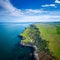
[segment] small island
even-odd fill
[[[34,48],[35,49],[34,54],[35,59],[38,60],[56,60],[55,56],[53,56],[53,55],[50,50],[49,51],[48,44],[49,42],[43,39],[42,39],[40,31],[36,24],[33,24],[31,25],[25,29],[25,31],[21,34],[19,35],[23,37],[23,38],[20,43],[21,44],[24,46],[30,46]]]

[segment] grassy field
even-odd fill
[[[35,24],[38,29],[39,29],[41,38],[44,40],[48,41],[49,42],[48,45],[49,50],[51,51],[54,56],[60,60],[60,24]],[[21,34],[25,39],[21,41],[27,43],[31,42],[30,37],[28,36],[29,32],[27,31],[31,30],[28,28],[30,27],[26,28],[26,30]],[[33,43],[34,43],[34,39],[32,42]]]
[[[59,58],[59,60],[60,60],[60,28],[60,24],[37,24],[35,25],[39,28],[41,37],[45,40],[49,42],[49,46],[48,46],[50,50],[54,55],[55,56],[58,58]]]
[[[20,41],[26,43],[30,43],[31,41],[29,36],[28,36],[30,28],[29,30],[29,26],[28,28],[26,28],[24,32],[21,34],[19,35],[22,35],[24,38],[24,40]],[[32,40],[32,43],[34,43],[34,40]]]

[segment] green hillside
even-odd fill
[[[60,24],[36,24],[36,25],[39,29],[41,34],[40,34],[43,39],[48,41],[49,42],[49,46],[48,46],[50,50],[54,55],[55,56],[60,60]]]
[[[39,23],[39,24],[35,24],[35,26],[36,28],[34,28],[31,26],[26,28],[25,31],[21,34],[24,37],[24,40],[20,41],[25,43],[35,43],[35,41],[37,41],[36,45],[37,44],[37,47],[39,48],[40,51],[40,53],[41,51],[44,51],[45,48],[47,48],[46,45],[47,42],[46,41],[48,41],[48,48],[54,57],[55,56],[57,58],[57,60],[60,60],[60,24],[41,24]],[[39,35],[39,33],[41,38],[45,41],[41,42],[38,37]],[[31,38],[34,39],[31,41]],[[36,32],[37,30],[38,32]],[[38,29],[36,30],[36,29]],[[33,29],[32,28],[33,28]],[[39,32],[40,32],[40,33]],[[38,35],[38,36],[37,36]],[[46,50],[47,51],[47,50]]]

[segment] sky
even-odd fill
[[[0,0],[0,22],[60,22],[60,0]]]

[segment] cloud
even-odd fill
[[[6,21],[11,22],[11,21],[16,22],[43,22],[56,21],[60,21],[60,13],[48,11],[44,11],[43,9],[27,9],[23,10],[15,8],[10,2],[10,0],[0,0],[0,5],[3,9],[4,10],[0,10],[0,21],[3,21],[8,22]],[[47,3],[46,5],[42,5],[42,7],[56,7],[55,4],[50,4],[48,5]],[[56,13],[56,14],[55,15],[55,13]],[[58,14],[59,14],[59,15],[58,16]]]
[[[54,4],[44,4],[46,5],[42,5],[42,7],[55,7],[56,9],[56,5]]]
[[[48,15],[42,15],[36,16],[38,15],[34,16],[25,16],[27,15],[23,16],[23,18],[19,19],[18,22],[51,22],[56,21],[60,21],[59,18],[60,20],[60,16],[56,16]]]
[[[43,10],[44,9],[27,9],[23,10],[15,8],[10,2],[10,0],[0,0],[0,6],[5,10],[0,11],[1,14],[0,15],[4,15],[13,16],[22,16],[28,14],[29,15],[33,15],[38,14],[36,15],[41,14],[48,12]]]
[[[59,3],[60,5],[60,1],[59,0],[55,0],[55,3]]]
[[[54,22],[58,21],[56,22],[60,21],[60,16],[54,15],[50,15],[46,14],[48,15],[38,15],[40,16],[36,15],[32,16],[33,15],[28,16],[30,15],[25,15],[21,17],[15,18],[17,17],[12,17],[12,19],[9,17],[2,18],[3,21],[6,22]],[[7,18],[6,20],[4,19]]]
[[[43,10],[43,9],[25,9],[24,12],[25,15],[37,15],[46,14],[48,12]]]
[[[4,10],[4,12],[8,11],[8,13],[14,16],[18,16],[23,14],[20,9],[15,8],[10,2],[10,0],[0,0],[0,5]]]
[[[22,16],[28,14],[28,15],[32,15],[39,14],[46,13],[46,11],[44,11],[41,9],[34,9],[36,10],[32,9],[27,9],[23,10],[15,8],[10,2],[10,0],[0,0],[0,6],[5,10],[0,11],[1,14],[0,15],[4,15],[13,16]]]
[[[26,11],[25,9],[26,13],[41,13],[42,11],[43,10],[35,9],[36,10],[30,9],[26,9]]]

